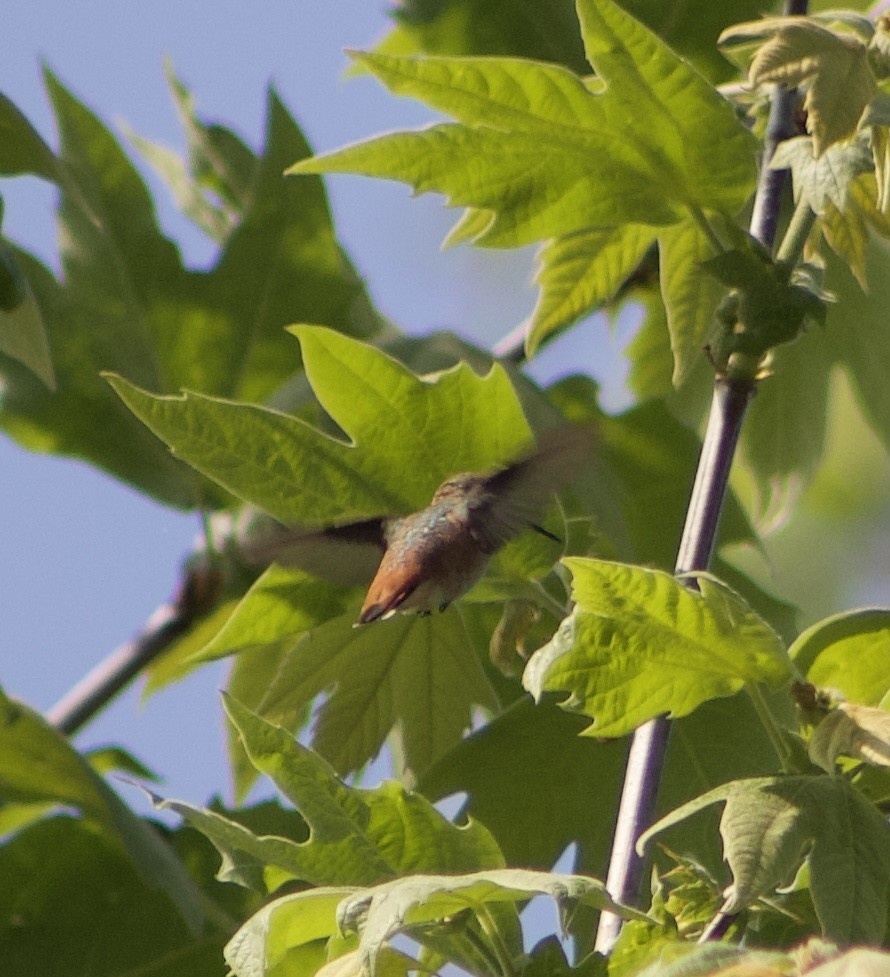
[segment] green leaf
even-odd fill
[[[332,618],[340,616],[346,610],[343,590],[302,572],[272,565],[257,579],[209,643],[194,655],[194,661],[201,662],[281,643],[291,644],[306,632]]]
[[[141,879],[119,845],[85,821],[60,816],[37,823],[0,846],[0,871],[5,883],[0,889],[0,943],[3,947],[3,971],[9,977],[30,977],[39,973],[56,977],[82,977],[87,973],[100,977],[118,977],[126,973],[150,973],[159,977],[219,977],[220,959],[228,928],[226,918],[197,935],[190,932],[166,896]],[[181,837],[173,839],[193,867],[202,854]],[[241,906],[233,906],[235,918],[254,907],[244,899]]]
[[[60,179],[60,167],[54,153],[26,118],[8,97],[0,94],[0,131],[4,137],[0,141],[0,174],[7,176],[33,174],[54,182]]]
[[[311,525],[341,523],[358,518],[416,510],[426,504],[443,479],[457,471],[479,471],[517,454],[530,440],[528,427],[506,371],[496,365],[482,378],[463,363],[425,381],[378,350],[325,328],[304,326],[292,329],[300,340],[306,374],[323,408],[353,441],[353,445],[328,437],[297,418],[267,409],[190,394],[179,397],[157,397],[118,378],[109,381],[131,409],[182,458],[238,496],[284,522]]]
[[[130,135],[131,140],[147,161],[151,163],[168,185],[179,208],[213,239],[221,243],[226,240],[250,206],[250,188],[255,182],[258,164],[254,154],[234,132],[220,125],[205,123],[197,113],[193,96],[168,64],[166,68],[167,79],[188,144],[188,155],[185,159],[170,149],[153,143],[135,134]]]
[[[724,290],[711,276],[702,273],[702,264],[714,254],[713,244],[695,220],[688,218],[683,222],[659,232],[660,280],[674,362],[672,381],[675,386],[681,385],[700,358],[714,327],[714,315]]]
[[[342,887],[323,887],[275,900],[258,912],[237,931],[225,948],[225,960],[235,977],[284,977],[288,975],[314,975],[327,960],[326,943],[337,934],[336,907],[353,890]],[[295,903],[299,911],[291,913],[286,910]]]
[[[876,90],[876,84],[870,68],[866,46],[856,37],[846,32],[830,30],[811,19],[800,17],[780,17],[737,26],[725,31],[720,39],[722,44],[765,38],[750,65],[749,80],[752,85],[781,84],[790,88],[806,84],[804,104],[808,132],[812,134],[815,156],[821,156],[826,149],[854,132],[860,117]]]
[[[552,401],[569,417],[591,419],[600,434],[596,462],[597,482],[586,490],[596,504],[591,510],[597,521],[611,541],[614,553],[626,560],[666,568],[674,566],[677,541],[681,533],[688,503],[688,477],[701,452],[701,445],[697,437],[674,417],[659,400],[650,400],[617,416],[590,412],[595,399],[589,378],[573,375],[548,389]],[[720,543],[754,539],[754,533],[737,498],[731,492],[725,503],[720,534]]]
[[[596,228],[558,238],[544,245],[538,254],[535,281],[539,288],[539,295],[529,323],[526,339],[526,354],[530,357],[547,337],[613,299],[630,274],[635,270],[655,238],[654,229],[641,225],[626,225],[612,228]]]
[[[473,0],[461,2],[443,2],[439,0],[400,0],[393,12],[397,25],[377,49],[382,53],[403,54],[423,52],[450,55],[507,55],[560,63],[580,73],[587,69],[578,29],[574,0],[555,0],[544,8],[534,0]]]
[[[401,0],[394,11],[398,25],[379,48],[389,54],[428,53],[459,55],[510,55],[561,63],[580,73],[587,69],[578,35],[574,0],[553,0],[544,8],[535,0]],[[717,4],[707,0],[691,0],[679,8],[666,9],[661,0],[629,0],[623,6],[708,77],[726,78],[728,65],[715,48],[715,39],[726,25],[758,15],[762,9],[756,0],[733,0]]]
[[[401,776],[417,775],[461,739],[478,707],[495,712],[498,702],[481,664],[474,639],[465,619],[473,615],[470,607],[460,613],[454,608],[434,617],[401,617],[374,628],[353,628],[359,605],[353,603],[349,613],[315,628],[304,637],[292,640],[277,667],[274,685],[260,701],[259,713],[285,721],[302,715],[319,694],[328,693],[315,718],[311,745],[342,774],[357,770],[378,754],[388,735],[395,735]]]
[[[299,366],[283,327],[297,316],[366,336],[378,325],[360,283],[334,237],[320,180],[295,183],[280,178],[285,164],[309,153],[304,138],[273,93],[269,99],[264,157],[255,161],[244,207],[214,266],[205,273],[184,268],[176,246],[159,232],[151,199],[140,177],[108,129],[50,75],[47,81],[61,135],[59,178],[62,191],[59,214],[63,283],[28,255],[16,255],[43,316],[55,360],[59,388],[53,396],[15,362],[2,361],[6,406],[0,424],[26,446],[84,457],[165,502],[185,507],[220,502],[220,492],[200,482],[124,411],[97,374],[112,369],[148,390],[173,391],[186,387],[214,394],[261,400],[270,396]]]
[[[469,795],[461,813],[483,822],[493,833],[509,864],[545,870],[553,866],[564,850],[574,842],[579,846],[576,868],[598,874],[606,870],[616,797],[620,787],[626,753],[626,743],[597,741],[580,735],[586,724],[583,718],[560,710],[549,698],[535,705],[527,695],[461,742],[422,775],[418,788],[435,802],[459,792]],[[577,790],[578,783],[597,783],[596,791]]]
[[[599,880],[585,876],[535,872],[521,869],[503,869],[460,876],[430,876],[416,875],[394,880],[347,897],[338,908],[337,919],[342,930],[357,930],[360,935],[360,953],[367,972],[374,973],[375,957],[386,944],[400,933],[410,934],[415,926],[445,919],[468,910],[481,918],[491,907],[503,903],[523,903],[536,895],[548,895],[556,902],[564,928],[569,913],[578,905],[610,910],[625,918],[646,919],[642,913],[615,903]]]
[[[860,139],[831,146],[823,155],[816,156],[813,140],[809,137],[794,137],[779,144],[770,163],[772,169],[791,169],[795,201],[806,201],[817,215],[822,214],[829,202],[842,212],[846,212],[851,185],[859,175],[873,170],[872,156],[867,144]]]
[[[55,389],[55,378],[49,346],[42,316],[32,291],[12,250],[0,238],[0,271],[2,275],[3,295],[0,301],[0,353],[16,360],[24,365],[51,390]]]
[[[843,779],[826,777],[797,776],[736,781],[719,788],[683,806],[645,832],[638,843],[639,848],[663,828],[715,802],[727,802],[720,824],[726,858],[734,879],[724,911],[732,914],[791,878],[809,847],[810,891],[825,937],[844,943],[882,941],[886,925],[888,901],[887,880],[890,873],[890,833],[880,813]]]
[[[841,212],[828,200],[820,217],[820,224],[825,240],[838,257],[847,264],[863,291],[867,288],[865,260],[865,254],[869,236],[867,223],[864,215],[858,207],[848,205],[846,213]]]
[[[6,800],[29,804],[46,802],[76,808],[89,821],[98,827],[109,842],[128,855],[146,886],[165,892],[191,930],[197,930],[203,921],[204,915],[199,896],[182,865],[153,828],[132,813],[87,762],[76,753],[66,740],[29,709],[0,694],[0,793]]]
[[[372,790],[359,790],[344,785],[321,757],[297,743],[288,732],[261,719],[228,697],[224,704],[256,768],[271,777],[284,796],[296,807],[309,829],[309,836],[285,837],[279,827],[275,835],[259,835],[230,817],[175,801],[160,801],[159,807],[179,812],[191,825],[207,835],[223,856],[223,877],[263,891],[271,891],[288,879],[301,879],[313,885],[363,885],[415,871],[463,871],[503,865],[502,855],[486,829],[479,822],[457,828],[444,818],[424,799],[392,781]]]
[[[750,682],[760,682],[776,687],[790,680],[794,671],[777,634],[740,599],[726,587],[706,578],[699,579],[701,594],[691,590],[668,574],[615,563],[573,558],[564,561],[573,574],[574,612],[565,619],[553,640],[531,658],[522,682],[537,698],[546,690],[571,693],[565,704],[595,721],[585,732],[597,736],[621,736],[656,715],[684,716],[709,699],[731,695]]]
[[[824,339],[836,360],[846,368],[866,420],[885,445],[890,445],[890,393],[880,365],[890,353],[890,332],[886,328],[885,310],[890,302],[890,253],[879,242],[871,242],[866,249],[866,273],[870,290],[866,295],[846,272],[840,269],[840,263],[828,255],[826,286],[837,294],[838,300],[832,308]]]
[[[496,838],[508,864],[541,869],[551,868],[569,845],[577,845],[574,870],[601,876],[606,873],[627,748],[626,742],[581,736],[587,720],[558,708],[550,696],[536,704],[524,696],[456,746],[420,778],[419,789],[434,802],[461,792],[468,796],[460,814],[483,822]],[[691,715],[674,722],[659,797],[659,814],[725,782],[728,777],[756,776],[776,772],[776,754],[745,693],[704,704]],[[676,828],[667,841],[677,849],[694,848],[700,860],[719,873],[723,858],[715,841],[708,851],[702,851],[703,832],[698,824]],[[578,784],[596,784],[596,790],[578,790]]]
[[[458,125],[439,125],[421,132],[389,135],[295,165],[290,173],[352,172],[407,181],[419,192],[433,190],[446,194],[452,204],[490,212],[493,216],[476,239],[477,244],[511,247],[600,225],[611,226],[626,223],[672,224],[691,206],[734,212],[750,194],[753,178],[753,143],[724,100],[694,71],[637,22],[608,0],[581,0],[579,11],[586,52],[605,90],[553,65],[510,59],[397,58],[379,54],[358,54],[355,58],[396,93],[413,96],[458,119]]]
[[[774,351],[771,368],[776,375],[762,382],[748,412],[742,438],[742,453],[755,478],[759,491],[758,506],[760,513],[784,513],[812,479],[822,459],[825,446],[830,375],[833,365],[831,350],[826,348],[825,333],[814,332],[802,336],[797,342],[779,347]]]
[[[837,690],[849,701],[868,706],[878,706],[890,690],[890,611],[870,609],[846,612],[824,619],[804,631],[790,647],[789,653],[808,681],[818,687]]]

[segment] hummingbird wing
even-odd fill
[[[381,516],[355,522],[313,530],[288,528],[276,523],[266,526],[260,535],[241,542],[240,551],[248,562],[258,564],[278,563],[283,566],[299,569],[342,586],[366,585],[372,580],[386,548],[385,521]]]
[[[474,535],[481,548],[488,553],[493,553],[513,537],[532,527],[546,535],[552,535],[534,524],[556,492],[563,488],[591,456],[595,443],[595,433],[592,425],[566,424],[542,436],[542,442],[538,448],[526,456],[487,477],[485,492],[481,493],[472,522]]]

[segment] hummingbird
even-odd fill
[[[363,625],[404,612],[426,614],[443,609],[467,592],[482,576],[492,555],[514,537],[529,529],[559,542],[558,538],[536,522],[554,493],[570,479],[592,447],[594,434],[589,426],[568,424],[547,433],[543,444],[510,464],[484,473],[465,472],[450,476],[437,488],[426,508],[411,514],[373,518],[311,532],[289,531],[271,544],[249,547],[248,558],[265,557],[342,582],[365,582],[373,576],[355,625]]]

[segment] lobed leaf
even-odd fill
[[[644,225],[627,225],[617,227],[592,229],[561,237],[545,244],[538,253],[535,281],[539,288],[539,295],[528,325],[526,340],[526,354],[531,357],[543,340],[604,303],[611,301],[629,276],[637,267],[654,240],[654,230]]]
[[[790,879],[806,854],[810,869],[810,892],[825,937],[842,942],[881,942],[886,926],[890,864],[890,834],[882,816],[857,790],[838,777],[788,776],[735,781],[713,790],[676,810],[645,832],[637,844],[640,849],[658,832],[715,802],[726,802],[720,830],[733,880],[723,912],[735,913]]]
[[[220,493],[175,461],[119,404],[97,374],[109,369],[150,390],[171,391],[184,387],[251,400],[264,400],[296,371],[282,327],[296,316],[326,322],[348,332],[367,336],[379,327],[361,285],[334,237],[321,182],[309,180],[298,186],[280,178],[285,164],[309,151],[300,131],[273,93],[268,100],[266,148],[261,158],[251,155],[251,182],[242,191],[241,209],[213,267],[205,273],[185,268],[175,245],[158,230],[153,202],[141,178],[105,125],[49,74],[47,83],[61,136],[61,149],[51,173],[62,189],[59,217],[63,279],[59,281],[30,255],[14,254],[44,319],[55,361],[59,389],[53,395],[16,363],[3,358],[4,412],[0,422],[10,434],[29,447],[84,457],[168,503],[185,507],[220,502]],[[26,360],[36,370],[42,360]],[[20,356],[19,347],[5,351]]]
[[[176,801],[157,801],[160,808],[176,811],[211,840],[223,857],[221,877],[268,893],[290,879],[299,879],[316,886],[366,885],[411,872],[430,870],[461,872],[483,867],[499,867],[503,862],[498,846],[479,822],[456,828],[422,798],[392,781],[372,790],[352,789],[339,780],[325,760],[297,742],[287,731],[266,722],[227,696],[224,706],[256,768],[271,778],[285,797],[295,806],[303,821],[292,826],[289,835],[260,835],[231,817]],[[302,823],[310,830],[307,838]]]
[[[311,525],[338,524],[362,517],[413,511],[426,504],[444,477],[463,470],[482,470],[513,455],[530,440],[528,427],[507,374],[497,365],[481,378],[463,363],[426,381],[378,350],[323,327],[300,326],[293,330],[300,340],[307,377],[323,408],[353,441],[352,445],[327,436],[297,418],[265,408],[192,394],[164,398],[139,389],[118,377],[109,381],[132,410],[181,457],[234,494],[284,522]]]
[[[876,91],[876,83],[869,64],[867,48],[859,38],[845,31],[831,29],[807,17],[775,17],[751,24],[741,24],[724,31],[720,39],[722,45],[763,39],[750,65],[749,78],[752,85],[781,84],[790,88],[806,84],[804,107],[807,117],[807,131],[813,135],[814,156],[819,157],[832,145],[850,136],[855,130],[861,115]]]
[[[573,574],[573,596],[577,605],[550,643],[531,656],[522,684],[538,698],[546,690],[570,693],[564,705],[594,720],[586,733],[601,736],[624,735],[655,715],[684,716],[709,699],[731,695],[753,681],[776,687],[791,679],[793,668],[776,633],[728,588],[701,578],[701,594],[691,590],[668,574],[615,563],[573,558],[564,561]]]
[[[379,54],[355,54],[359,64],[378,76],[393,92],[413,96],[458,119],[458,125],[440,125],[421,132],[389,135],[294,165],[290,173],[352,172],[407,181],[419,192],[443,192],[452,204],[470,208],[477,244],[511,247],[592,227],[629,223],[672,224],[691,206],[732,212],[745,201],[753,181],[753,143],[714,89],[658,39],[609,0],[581,0],[578,9],[587,56],[602,82],[596,87],[561,67],[515,59],[400,58]]]
[[[777,147],[769,166],[774,169],[791,169],[794,195],[796,201],[805,200],[817,215],[824,211],[829,202],[842,212],[846,212],[851,185],[860,174],[869,172],[874,168],[871,152],[861,139],[831,146],[825,153],[817,156],[812,138],[799,136],[784,141]]]

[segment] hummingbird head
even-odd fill
[[[446,479],[437,489],[429,505],[445,502],[466,500],[484,491],[488,482],[488,476],[476,473],[460,473]]]

